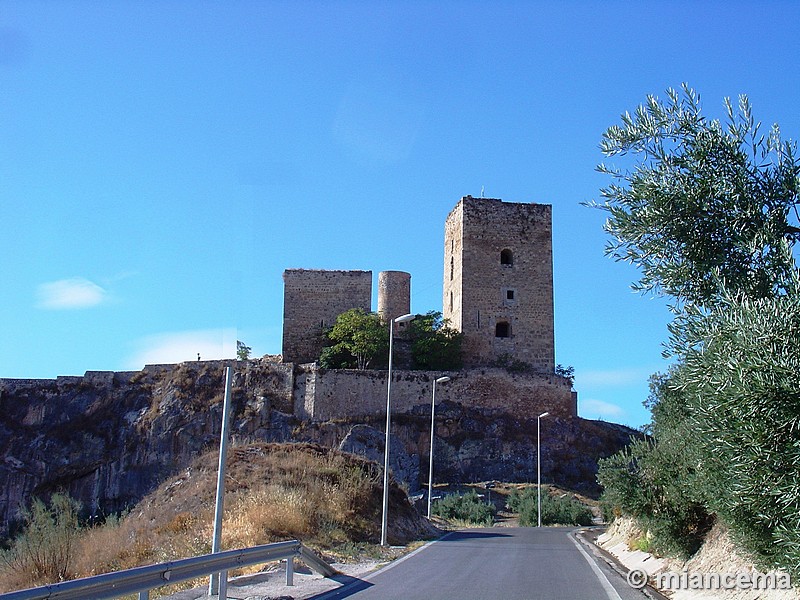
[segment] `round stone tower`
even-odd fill
[[[411,276],[408,272],[394,271],[381,271],[378,276],[378,312],[382,319],[387,322],[395,318],[410,313],[410,284]]]

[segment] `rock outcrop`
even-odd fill
[[[84,377],[63,377],[52,381],[0,379],[0,532],[7,533],[22,506],[28,505],[33,497],[46,497],[56,491],[65,491],[81,502],[88,514],[109,514],[133,505],[169,477],[186,468],[198,455],[218,445],[221,425],[224,366],[237,364],[232,396],[232,443],[307,441],[333,448],[340,446],[373,459],[383,452],[383,418],[372,416],[320,422],[306,422],[293,416],[292,389],[285,389],[285,378],[275,376],[275,364],[268,368],[258,360],[241,363],[219,361],[150,366],[139,372],[88,372]],[[437,405],[434,449],[436,482],[501,480],[534,481],[536,473],[536,423],[499,410],[465,407],[452,401]],[[598,458],[618,451],[635,431],[616,425],[580,419],[554,417],[542,422],[542,472],[544,480],[589,493],[598,491],[595,476]],[[412,492],[426,482],[430,434],[430,406],[426,402],[393,416],[393,475]]]

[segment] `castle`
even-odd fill
[[[452,376],[455,381],[447,387],[458,388],[458,401],[469,406],[510,410],[523,417],[549,411],[567,417],[576,416],[576,397],[568,381],[555,373],[551,206],[466,196],[457,203],[444,222],[443,316],[463,335],[463,358],[465,369]],[[372,272],[356,270],[338,271],[294,269],[284,271],[283,362],[295,364],[302,402],[295,401],[295,412],[313,420],[379,413],[385,401],[385,372],[325,371],[315,363],[323,346],[323,331],[334,323],[337,316],[351,307],[371,311]],[[410,273],[386,270],[378,275],[378,312],[386,322],[410,311]],[[403,385],[393,387],[393,403],[401,411],[426,402],[428,381],[435,373],[404,371]],[[524,366],[512,373],[498,365],[511,363]]]
[[[83,377],[60,377],[54,380],[0,379],[0,405],[6,418],[0,426],[0,478],[5,493],[0,499],[0,530],[8,528],[17,507],[35,496],[65,487],[92,510],[115,511],[130,506],[176,469],[185,467],[201,451],[218,443],[222,404],[222,367],[235,367],[238,378],[235,388],[235,440],[311,441],[338,446],[353,429],[352,425],[377,424],[386,416],[387,370],[323,369],[318,363],[322,332],[343,312],[351,308],[371,309],[372,275],[369,271],[286,270],[285,275],[283,358],[186,362],[175,365],[149,365],[137,372],[87,372]],[[460,481],[493,478],[521,481],[532,477],[536,448],[531,433],[537,415],[549,411],[548,427],[560,433],[549,436],[546,473],[569,480],[594,481],[595,458],[577,449],[581,444],[594,448],[592,456],[605,455],[628,439],[629,431],[605,430],[576,417],[576,396],[569,380],[554,371],[553,283],[550,206],[463,197],[445,220],[443,314],[464,336],[464,369],[451,372],[392,369],[392,412],[398,414],[394,431],[410,458],[426,455],[432,386],[437,377],[451,377],[437,392],[437,460],[441,461],[444,480]],[[410,274],[388,270],[378,276],[378,311],[386,321],[410,311]],[[411,487],[419,485],[418,477],[410,477]]]

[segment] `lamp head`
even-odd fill
[[[449,381],[450,381],[450,377],[446,376],[442,377],[441,377],[435,380],[436,383],[443,383]]]
[[[392,320],[396,323],[402,323],[410,321],[414,319],[416,315],[412,314],[407,314],[395,318],[395,319]]]
[[[545,412],[541,414],[536,418],[542,418],[547,416],[551,413],[547,412]]]

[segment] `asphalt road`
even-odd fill
[[[640,600],[646,597],[642,593],[629,587],[624,579],[595,557],[590,549],[573,539],[574,528],[546,528],[494,528],[474,529],[452,532],[439,540],[371,575],[335,591],[316,596],[317,600],[351,599],[360,600],[380,599],[384,600],[491,599],[514,600]]]

